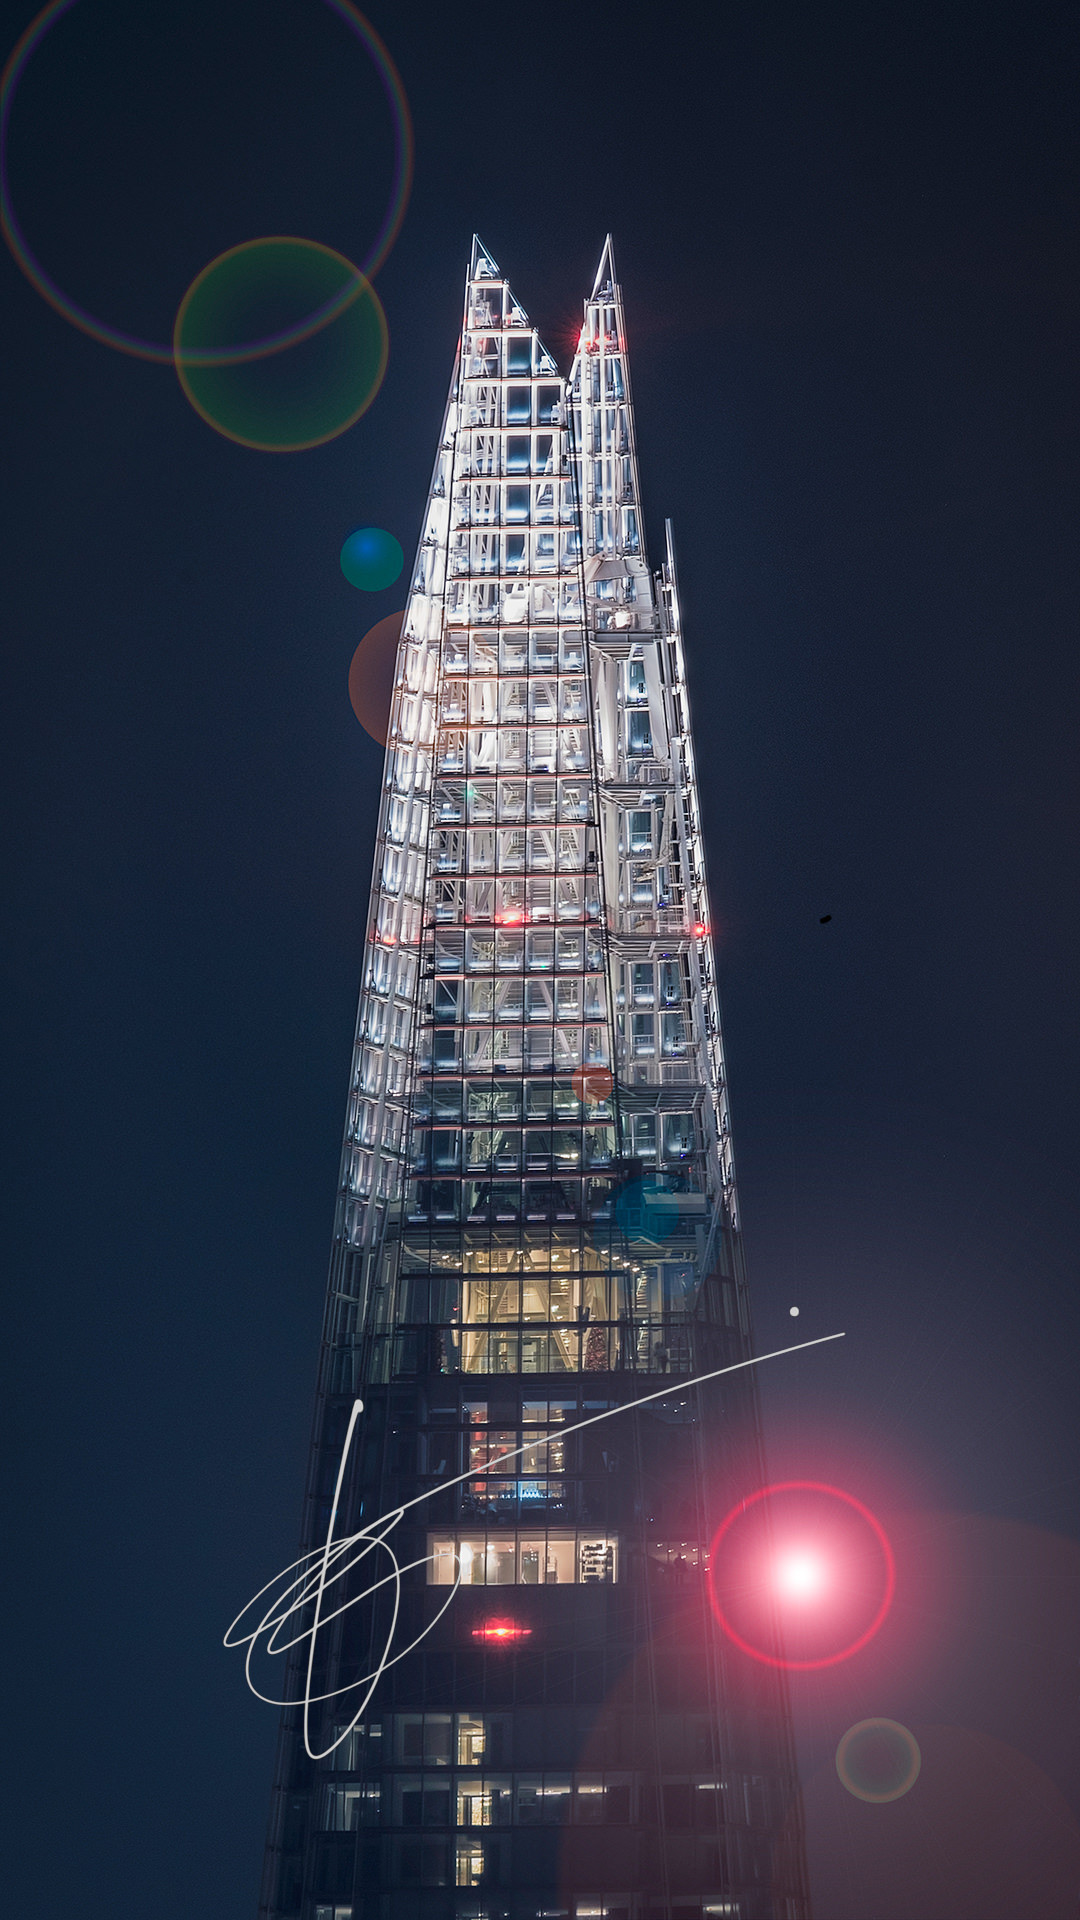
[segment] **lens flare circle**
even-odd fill
[[[383,746],[387,745],[399,643],[405,612],[401,610],[385,617],[371,628],[358,645],[349,668],[348,685],[350,703],[357,720],[370,737]]]
[[[777,1589],[788,1597],[795,1600],[815,1598],[827,1584],[827,1573],[821,1560],[811,1553],[803,1552],[788,1555],[777,1563],[774,1575]]]
[[[629,1181],[617,1194],[614,1207],[615,1220],[620,1230],[633,1234],[643,1228],[652,1241],[666,1240],[679,1231],[679,1196],[660,1185],[656,1179]]]
[[[798,1480],[781,1482],[761,1488],[738,1502],[726,1515],[712,1541],[709,1560],[708,1589],[711,1607],[726,1636],[741,1650],[762,1663],[789,1671],[812,1671],[836,1665],[860,1651],[878,1632],[890,1609],[895,1591],[895,1558],[884,1528],[869,1508],[846,1490],[825,1483]],[[824,1496],[841,1504],[866,1525],[880,1553],[884,1575],[880,1600],[868,1625],[839,1649],[816,1658],[800,1659],[769,1651],[738,1630],[717,1594],[717,1578],[724,1542],[748,1510],[781,1494],[802,1493]],[[773,1568],[774,1585],[778,1569],[774,1559]],[[805,1593],[798,1597],[804,1601],[809,1596]]]
[[[343,543],[340,554],[341,571],[351,585],[363,591],[380,591],[397,580],[404,566],[404,554],[400,544],[393,535],[381,528],[369,526],[352,531]]]
[[[299,451],[319,445],[345,431],[365,412],[380,388],[388,359],[389,339],[385,316],[376,292],[346,257],[321,244],[296,236],[267,236],[227,250],[207,265],[192,283],[179,307],[174,330],[174,362],[182,391],[203,420],[236,443],[261,451]],[[234,337],[246,338],[253,323],[270,320],[273,330],[282,317],[309,310],[313,298],[325,307],[345,288],[349,298],[333,320],[290,346],[237,358],[231,349]]]
[[[571,1087],[581,1102],[602,1102],[610,1096],[614,1087],[614,1077],[610,1069],[601,1065],[576,1067],[571,1076]]]
[[[349,263],[350,281],[277,332],[238,342],[225,349],[205,349],[187,358],[187,366],[231,366],[299,344],[335,320],[359,295],[386,259],[400,229],[409,195],[413,168],[413,137],[410,113],[400,77],[382,38],[351,0],[322,0],[346,25],[370,56],[390,109],[394,143],[394,169],[389,199],[373,244],[358,267]],[[17,219],[10,194],[7,147],[11,108],[27,63],[47,33],[78,0],[54,0],[33,19],[16,43],[0,76],[0,230],[18,266],[39,294],[65,319],[101,344],[156,364],[168,365],[174,362],[174,346],[145,340],[105,323],[70,299],[51,278],[28,244]]]
[[[908,1728],[890,1719],[879,1717],[857,1722],[840,1738],[835,1757],[836,1770],[843,1785],[854,1797],[872,1804],[885,1804],[900,1799],[914,1786],[921,1768],[921,1752],[915,1737]]]

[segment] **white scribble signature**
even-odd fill
[[[338,1541],[334,1537],[341,1495],[354,1434],[364,1406],[359,1398],[353,1404],[336,1480],[326,1542],[295,1560],[264,1585],[234,1619],[223,1638],[226,1648],[246,1646],[245,1677],[251,1692],[269,1704],[283,1706],[299,1704],[262,1693],[252,1676],[252,1660],[261,1643],[266,1654],[279,1657],[307,1641],[306,1673],[302,1697],[305,1750],[313,1760],[324,1759],[345,1741],[361,1720],[385,1670],[415,1649],[447,1611],[461,1584],[462,1562],[459,1556],[454,1580],[446,1600],[412,1643],[391,1654],[400,1608],[402,1575],[428,1564],[431,1554],[402,1565],[387,1539],[408,1512],[443,1490],[480,1478],[517,1456],[536,1452],[539,1436],[435,1486]],[[390,1623],[381,1655],[371,1673],[321,1695],[312,1692],[318,1634],[339,1616],[389,1585],[393,1591]],[[806,1341],[686,1379],[677,1376],[662,1388],[558,1429],[560,1439],[607,1419],[732,1373],[845,1337],[838,1333]],[[311,1745],[311,1707],[359,1691],[363,1694],[348,1725],[322,1751]],[[391,1569],[329,1611],[323,1610],[329,1591],[379,1548],[388,1556]],[[271,1595],[255,1627],[241,1633],[241,1624]],[[297,1627],[291,1638],[283,1637],[289,1624],[310,1610],[309,1624]]]

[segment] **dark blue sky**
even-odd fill
[[[477,228],[555,351],[564,353],[609,227],[625,289],[652,558],[670,513],[679,550],[745,1218],[762,1343],[845,1328],[847,1341],[776,1369],[764,1383],[773,1469],[840,1481],[883,1514],[904,1545],[894,1638],[856,1673],[798,1699],[822,1920],[894,1920],[862,1890],[882,1834],[839,1819],[820,1786],[848,1721],[876,1712],[1000,1747],[1078,1806],[1077,1081],[1076,13],[1064,5],[784,5],[459,9],[405,2],[371,10],[400,67],[417,125],[417,181],[402,236],[378,279],[392,337],[388,378],[369,415],[337,442],[291,457],[242,450],[197,419],[171,373],[99,347],[50,310],[4,254],[5,572],[5,1026],[12,1071],[5,1113],[10,1608],[6,1908],[44,1920],[237,1920],[254,1912],[275,1725],[219,1642],[231,1613],[295,1548],[381,758],[350,714],[345,677],[358,638],[401,594],[357,595],[337,570],[341,538],[367,521],[415,543],[454,349],[470,235]],[[387,116],[363,55],[319,0],[201,0],[177,10],[82,0],[35,56],[13,116],[12,187],[25,228],[58,281],[107,320],[165,338],[188,282],[224,246],[289,230],[362,256],[386,186]],[[1057,1920],[1015,1847],[1014,1920]],[[6,47],[32,15],[1,7]]]

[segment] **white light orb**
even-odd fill
[[[785,1553],[778,1559],[775,1570],[775,1583],[782,1596],[793,1601],[807,1601],[817,1597],[826,1585],[827,1577],[823,1561],[813,1553],[802,1549]]]

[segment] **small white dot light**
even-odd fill
[[[795,1317],[799,1317],[800,1310],[798,1306],[794,1305],[789,1310],[790,1316]]]

